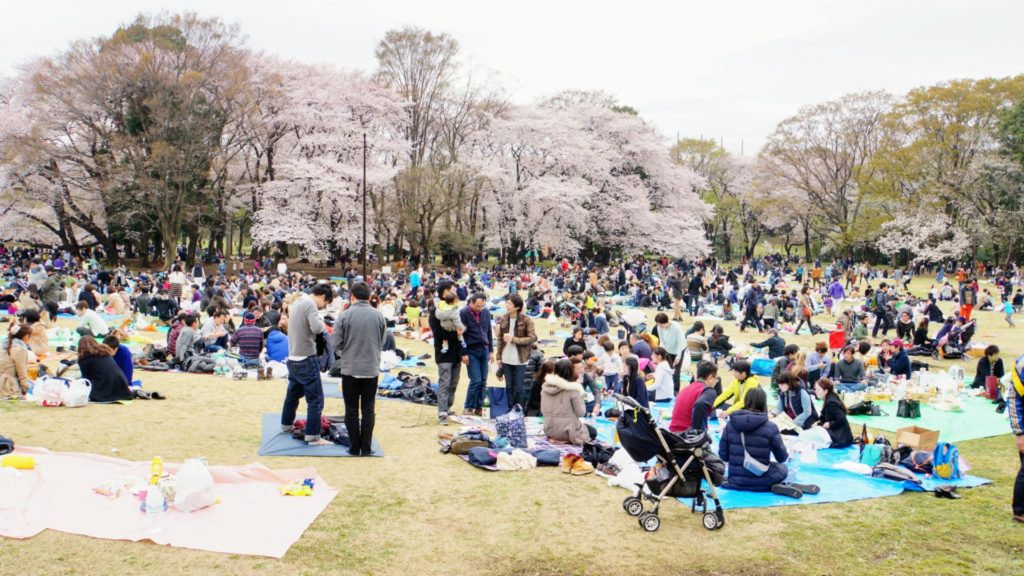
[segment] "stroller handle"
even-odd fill
[[[624,395],[617,393],[613,393],[612,396],[617,400],[622,403],[635,409],[644,410],[642,411],[648,412],[647,408],[646,408],[641,405],[633,398],[629,396]]]

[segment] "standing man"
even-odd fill
[[[436,316],[436,309],[432,307],[429,316],[428,321],[433,337],[435,351],[434,355],[438,369],[438,416],[439,424],[443,426],[448,424],[448,417],[453,414],[452,408],[461,373],[461,361],[463,354],[462,344],[457,332],[444,329],[441,323]],[[437,287],[437,296],[443,301],[456,291],[452,281],[442,280]]]
[[[490,313],[487,308],[487,299],[483,293],[477,292],[471,296],[468,305],[460,311],[462,323],[467,328],[463,335],[465,346],[461,362],[467,366],[467,371],[470,382],[464,407],[464,414],[481,416],[484,396],[490,363],[493,359],[493,336]]]
[[[872,332],[872,338],[876,338],[880,327],[882,328],[883,337],[887,335],[887,331],[892,328],[892,322],[888,311],[889,297],[887,290],[887,284],[883,281],[874,295],[874,303],[875,323]]]
[[[334,324],[332,339],[342,378],[342,389],[345,406],[345,423],[350,439],[349,454],[363,456],[372,456],[371,442],[375,419],[374,407],[380,369],[381,352],[388,334],[386,320],[381,312],[369,304],[372,289],[364,282],[357,282],[352,286],[349,307],[339,315]]]
[[[524,303],[522,298],[517,292],[506,297],[506,314],[499,319],[497,331],[498,343],[497,351],[498,365],[502,371],[506,389],[506,396],[510,409],[516,405],[527,406],[528,397],[524,389],[524,369],[532,350],[532,346],[537,340],[533,320],[522,313]]]
[[[281,421],[282,431],[291,433],[300,397],[305,397],[307,405],[307,416],[304,434],[306,442],[312,445],[327,445],[332,443],[320,437],[321,415],[324,403],[323,388],[317,355],[316,336],[324,332],[324,324],[318,312],[324,308],[333,300],[333,290],[329,284],[317,284],[308,295],[303,294],[289,306],[288,331],[288,386],[282,410]]]
[[[977,302],[977,290],[974,278],[969,278],[964,282],[960,284],[959,291],[960,315],[970,321],[973,309]]]
[[[691,279],[688,286],[688,311],[691,317],[696,316],[699,309],[700,295],[704,290],[704,286],[700,268],[695,268]]]
[[[658,327],[658,334],[660,345],[668,352],[668,360],[673,369],[673,394],[678,394],[680,383],[681,366],[683,351],[686,346],[686,340],[681,329],[677,323],[669,320],[668,316],[664,313],[658,313],[655,319]]]
[[[740,332],[745,332],[745,329],[748,324],[755,326],[759,332],[763,331],[757,309],[761,299],[761,291],[758,280],[754,277],[749,288],[744,295],[742,301],[744,309],[744,318],[740,326]]]

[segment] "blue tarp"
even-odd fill
[[[291,434],[282,432],[280,426],[280,414],[262,414],[262,437],[258,455],[263,456],[301,456],[324,457],[350,457],[347,447],[335,444],[324,446],[310,446],[305,441],[292,438]],[[371,446],[374,457],[383,457],[384,453],[377,440],[373,438]]]

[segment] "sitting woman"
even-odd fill
[[[913,346],[931,349],[934,347],[934,341],[928,337],[929,327],[929,320],[927,317],[923,317],[919,322],[913,334]]]
[[[107,302],[106,311],[111,314],[118,315],[124,315],[129,313],[131,309],[130,300],[123,287],[116,289],[116,291],[112,289],[107,298]]]
[[[36,356],[41,356],[48,353],[48,338],[45,325],[42,319],[40,311],[36,309],[27,309],[22,312],[22,322],[31,329],[31,334],[25,342]]]
[[[691,361],[698,362],[703,359],[704,353],[708,350],[708,346],[705,334],[705,329],[702,322],[698,321],[686,335],[686,340],[687,348],[690,353]]]
[[[0,350],[0,399],[21,398],[29,390],[31,383],[28,373],[28,366],[32,357],[32,353],[26,341],[32,335],[32,329],[28,326],[22,325],[15,328],[8,336],[7,342]]]
[[[759,386],[747,391],[742,404],[746,407],[732,414],[723,432],[719,447],[719,457],[729,465],[724,487],[737,490],[763,492],[770,491],[777,494],[799,498],[805,493],[817,493],[817,487],[785,483],[788,473],[785,463],[789,457],[778,428],[774,423],[770,422],[766,411],[767,395]]]
[[[121,369],[113,359],[113,351],[108,347],[99,343],[91,336],[83,336],[78,343],[78,364],[83,378],[91,382],[90,402],[111,402],[123,400],[131,400],[133,396],[129,382]]]
[[[914,332],[915,328],[910,313],[906,312],[902,312],[896,324],[897,337],[902,340],[911,341],[914,337]]]
[[[531,383],[531,387],[526,409],[526,416],[542,416],[541,407],[541,391],[546,377],[554,372],[555,364],[555,360],[550,359],[543,362],[536,371]]]
[[[114,331],[116,332],[108,336],[103,340],[103,344],[114,351],[113,358],[115,362],[123,372],[130,385],[133,381],[133,365],[132,354],[128,347],[121,343],[121,339],[126,339],[126,335],[120,331]]]
[[[809,394],[803,387],[800,379],[793,373],[788,371],[779,375],[777,380],[778,388],[778,399],[776,407],[772,412],[773,417],[783,413],[790,417],[798,427],[805,430],[810,428],[818,421],[818,414]]]
[[[718,359],[729,355],[733,347],[729,341],[729,337],[724,334],[724,329],[719,325],[715,325],[712,329],[711,334],[707,341],[708,346],[708,350],[711,355],[713,360],[717,361]]]
[[[735,360],[732,364],[732,370],[734,377],[733,382],[715,399],[714,408],[718,409],[718,417],[720,418],[744,408],[744,401],[750,390],[761,387],[759,377],[751,373],[751,363],[745,360]]]
[[[639,361],[637,357],[631,355],[624,358],[622,380],[623,394],[632,398],[645,408],[649,408],[649,398],[643,371],[639,368]]]
[[[853,444],[853,437],[847,416],[847,409],[835,390],[833,382],[827,378],[821,378],[815,385],[815,395],[824,402],[818,423],[827,430],[831,440],[831,448],[845,448]]]
[[[596,438],[596,429],[584,423],[579,419],[585,415],[584,393],[582,385],[575,381],[572,361],[566,357],[556,362],[554,373],[546,375],[541,392],[541,411],[544,415],[543,431],[548,438],[555,441],[571,443],[575,445],[581,445]]]

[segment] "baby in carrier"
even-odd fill
[[[439,298],[435,298],[435,314],[442,327],[448,331],[455,331],[460,339],[460,343],[465,330],[465,325],[461,321],[457,295],[452,291],[450,291],[443,299]],[[441,354],[447,353],[450,343],[446,340],[441,342]]]

